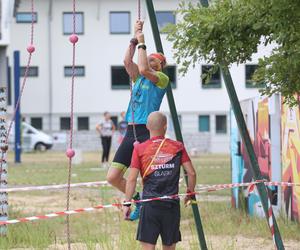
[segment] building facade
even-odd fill
[[[10,41],[10,27],[12,22],[12,18],[14,9],[14,1],[10,0],[0,0],[0,87],[6,87],[7,85],[7,47]]]
[[[130,40],[133,36],[133,28],[137,15],[137,1],[131,0],[78,0],[76,8],[76,31],[79,37],[76,54],[75,104],[75,129],[80,133],[94,132],[96,124],[101,120],[105,111],[110,111],[115,122],[119,119],[120,112],[126,110],[130,96],[129,85],[129,79],[123,67],[123,57]],[[35,9],[34,42],[36,50],[32,58],[32,64],[21,105],[21,111],[24,118],[34,126],[42,130],[54,132],[67,130],[70,125],[70,100],[72,47],[68,39],[72,29],[72,0],[35,0]],[[229,152],[229,115],[230,103],[221,74],[217,72],[207,84],[200,75],[212,66],[205,62],[199,63],[195,68],[191,68],[185,76],[178,75],[178,66],[172,56],[172,44],[166,40],[166,35],[161,29],[161,38],[169,66],[168,71],[173,87],[173,92],[184,138],[188,147],[196,151],[207,152]],[[12,66],[12,55],[14,50],[21,50],[21,65],[25,66],[27,58],[26,48],[29,42],[31,17],[29,0],[21,0],[11,29],[11,43],[9,50],[10,66]],[[239,99],[241,100],[258,95],[258,89],[253,87],[251,80],[251,75],[255,68],[259,57],[269,53],[271,48],[260,47],[258,54],[253,55],[252,61],[246,64],[234,65],[230,69]],[[174,11],[178,8],[179,0],[155,0],[154,2],[159,28],[163,28],[166,23],[178,22],[180,17],[175,15]],[[144,27],[147,49],[150,53],[155,51],[155,47],[149,19],[145,4],[142,0],[142,18],[145,22]],[[169,107],[165,97],[160,110],[169,114]],[[13,103],[8,102],[11,113]],[[13,90],[8,95],[12,101]],[[172,124],[170,124],[169,133],[172,134]],[[11,81],[9,90],[13,88]]]

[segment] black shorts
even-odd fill
[[[136,239],[143,242],[149,243],[155,245],[160,234],[163,245],[170,246],[176,243],[181,240],[181,234],[179,229],[180,223],[180,206],[179,202],[153,201],[142,204],[140,217]]]
[[[130,167],[133,150],[133,144],[135,140],[133,132],[133,125],[128,125],[126,133],[115,155],[112,163],[112,167],[126,171],[129,166]],[[149,139],[150,135],[148,130],[144,124],[137,124],[139,125],[135,125],[135,128],[138,141],[141,143]]]

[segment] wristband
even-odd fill
[[[136,46],[137,44],[138,46],[138,40],[136,38],[132,38],[130,41],[130,43]]]
[[[145,44],[141,43],[139,43],[138,48],[138,49],[143,48],[141,49],[146,50],[146,48],[147,48]]]
[[[187,188],[186,193],[190,195],[188,195],[191,199],[195,199],[195,194],[190,194],[195,192],[193,190],[193,192],[188,189]]]
[[[132,206],[130,205],[132,204],[127,202],[132,202],[130,201],[125,201],[124,200],[123,206],[128,207]],[[129,204],[124,204],[125,203],[127,203]]]

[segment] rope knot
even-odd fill
[[[67,149],[66,154],[68,158],[73,158],[75,156],[75,152],[72,148],[68,148],[70,149]]]
[[[69,38],[69,41],[74,44],[78,42],[79,38],[78,37],[76,34],[72,34]]]
[[[32,44],[28,46],[27,49],[28,53],[31,54],[35,51],[35,48]]]

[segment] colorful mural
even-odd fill
[[[271,162],[270,139],[270,133],[269,129],[270,127],[269,120],[268,99],[267,98],[260,100],[251,100],[251,112],[256,115],[252,115],[252,121],[247,122],[253,122],[253,129],[251,138],[263,178],[268,179],[266,180],[271,180]],[[245,172],[243,178],[243,182],[250,182],[253,178],[253,174],[251,168],[249,159],[245,149],[244,144],[242,144],[242,155],[245,162]]]
[[[244,167],[243,164],[243,160],[241,155],[240,138],[236,120],[234,117],[233,109],[230,112],[230,118],[231,116],[230,122],[231,126],[230,127],[230,133],[231,141],[230,145],[232,173],[232,183],[241,183],[242,181],[242,175]],[[239,201],[239,188],[233,188],[232,191],[232,207],[238,208],[240,206]]]
[[[272,152],[279,154],[280,152],[280,145],[272,148],[271,141],[271,129],[272,131],[271,117],[275,116],[274,114],[270,114],[270,103],[268,98],[253,98],[241,102],[241,106],[247,126],[250,137],[251,138],[258,162],[263,178],[267,180],[280,180],[280,158],[275,164],[279,169],[272,169]],[[231,144],[231,148],[234,149],[234,144],[240,145],[240,153],[241,159],[235,155],[231,155],[232,165],[232,181],[245,182],[249,182],[253,181],[253,174],[248,155],[245,147],[239,138],[241,136],[232,133]],[[249,194],[246,187],[240,190],[240,194],[237,193],[237,190],[233,190],[232,198],[233,202],[232,203],[234,207],[246,207],[247,211],[252,215],[264,216],[262,205],[258,193],[255,191]],[[269,196],[273,205],[275,206],[275,210],[279,210],[278,201],[278,188],[268,189]],[[272,135],[275,136],[280,137],[280,127],[276,128],[273,128]],[[236,131],[236,125],[232,122],[233,129],[231,130]],[[279,114],[277,123],[280,123]]]
[[[300,182],[300,108],[300,104],[294,108],[290,108],[286,105],[282,103],[281,112],[281,135],[282,157],[282,181],[289,182]],[[283,192],[284,208],[288,216],[293,220],[298,220],[300,223],[300,187],[284,187]],[[298,99],[300,103],[300,95],[298,95]]]

